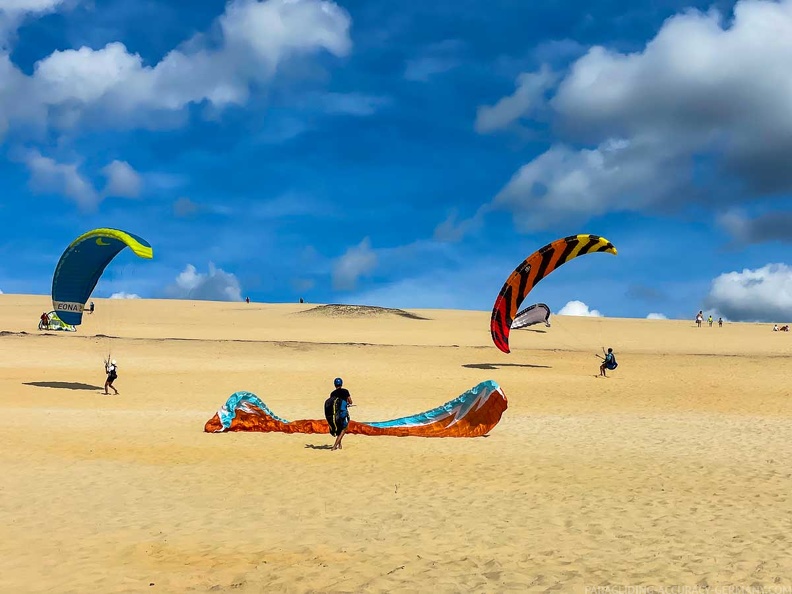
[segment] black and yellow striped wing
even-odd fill
[[[537,283],[560,266],[581,255],[599,252],[606,252],[616,255],[617,251],[611,242],[597,235],[581,234],[559,239],[541,248],[529,256],[517,267],[504,284],[493,307],[491,319],[491,333],[494,344],[503,352],[509,353],[509,334],[513,320],[522,302]]]

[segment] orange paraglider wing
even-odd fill
[[[500,291],[493,308],[491,318],[491,333],[494,344],[505,353],[509,353],[509,334],[515,315],[524,299],[539,281],[565,263],[579,256],[590,253],[605,252],[616,255],[617,251],[611,242],[597,235],[581,234],[559,239],[543,247],[532,254],[521,263],[508,278]]]

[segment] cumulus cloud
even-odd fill
[[[124,292],[116,292],[110,295],[110,299],[140,299],[140,296],[136,294]]]
[[[792,212],[787,211],[767,213],[751,219],[737,210],[731,210],[719,215],[718,222],[733,238],[737,242],[741,244],[755,244],[770,241],[792,242]]]
[[[216,24],[217,40],[210,35],[199,35],[169,52],[155,65],[146,65],[141,56],[130,52],[123,43],[114,42],[97,49],[85,47],[55,51],[35,64],[31,75],[25,74],[12,63],[7,53],[0,53],[0,122],[48,125],[60,128],[71,128],[87,116],[102,117],[105,123],[122,126],[148,123],[159,115],[180,112],[190,104],[207,103],[216,108],[244,104],[248,99],[251,88],[269,82],[283,63],[293,58],[323,52],[344,57],[350,50],[350,17],[340,6],[326,0],[231,0]],[[41,4],[55,8],[57,3],[41,0]]]
[[[185,268],[177,277],[174,282],[164,290],[167,297],[179,299],[222,301],[242,301],[241,286],[236,276],[215,267],[213,263],[209,263],[208,273],[199,273],[193,264],[187,264]]]
[[[548,67],[544,66],[536,73],[521,73],[517,79],[515,92],[511,95],[503,98],[492,106],[482,106],[478,108],[475,123],[475,130],[480,133],[489,133],[505,128],[544,102],[544,95],[555,83],[557,76]]]
[[[371,272],[376,267],[378,260],[376,252],[371,247],[370,239],[366,237],[356,246],[351,247],[334,263],[332,275],[333,287],[337,290],[351,290],[355,288],[359,278]]]
[[[792,171],[785,158],[792,150],[792,85],[786,84],[792,59],[792,0],[776,2],[741,0],[735,5],[733,19],[727,21],[715,10],[704,13],[692,9],[668,19],[641,51],[628,54],[598,46],[588,49],[545,94],[547,70],[521,75],[514,95],[480,111],[476,129],[485,132],[502,128],[519,119],[535,117],[542,109],[565,142],[555,145],[522,168],[495,199],[495,204],[513,212],[519,225],[526,229],[546,227],[560,220],[583,219],[605,212],[679,206],[695,201],[736,200],[736,193],[705,191],[699,184],[715,183],[713,179],[735,180],[742,193],[769,195],[792,191]]]
[[[108,180],[104,192],[105,196],[127,197],[132,198],[139,196],[142,186],[142,180],[140,175],[125,161],[114,160],[102,169],[102,172]]]
[[[107,180],[104,191],[99,192],[89,177],[80,171],[82,165],[79,161],[61,162],[41,154],[38,150],[32,149],[25,151],[15,151],[16,157],[26,165],[30,173],[30,189],[38,193],[60,194],[74,201],[82,211],[93,211],[108,196],[135,198],[140,194],[142,186],[141,176],[125,161],[114,160],[100,170]]]
[[[646,317],[647,319],[654,320],[666,320],[667,318],[668,317],[661,313],[649,313]]]
[[[595,309],[591,309],[583,302],[577,300],[569,301],[563,308],[562,306],[557,315],[568,316],[593,317],[603,317],[599,311]]]
[[[23,155],[23,159],[31,174],[30,183],[31,189],[36,192],[61,194],[73,200],[81,208],[87,210],[93,209],[101,199],[93,185],[79,170],[79,163],[60,163],[51,158],[43,156],[37,150],[31,150]]]
[[[65,4],[65,0],[3,0],[0,4],[0,49],[3,49],[9,43],[9,39],[16,29],[24,20],[27,16],[39,16],[55,10],[59,7]]]
[[[713,280],[709,293],[705,300],[705,306],[731,320],[738,321],[770,322],[775,321],[792,321],[792,267],[782,263],[774,263],[755,270],[745,269],[741,272],[731,272],[722,274]]]

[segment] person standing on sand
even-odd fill
[[[348,390],[343,387],[343,380],[337,377],[334,381],[335,388],[328,398],[325,402],[325,414],[330,430],[331,435],[336,437],[335,443],[330,450],[342,449],[342,441],[343,437],[346,433],[349,421],[348,407],[352,404],[352,399]]]
[[[114,391],[115,395],[119,394],[118,390],[113,386],[113,382],[117,379],[117,365],[116,360],[109,360],[109,357],[108,360],[105,360],[105,367],[107,378],[104,387],[104,394],[109,395],[108,387]]]
[[[719,317],[718,322],[718,326],[721,327],[722,327],[723,323],[722,317]]]
[[[701,327],[703,320],[703,312],[701,311],[697,314],[696,319],[696,323],[698,327]]]

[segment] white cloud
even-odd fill
[[[371,247],[370,239],[366,237],[356,246],[351,247],[334,263],[332,275],[333,287],[338,290],[350,290],[354,289],[360,277],[369,273],[376,267],[378,259],[376,253]]]
[[[649,313],[646,317],[646,319],[653,320],[666,320],[667,316],[661,313]]]
[[[78,163],[60,163],[51,158],[43,156],[37,150],[31,150],[23,155],[23,159],[31,173],[30,186],[35,192],[63,194],[77,203],[80,208],[87,210],[93,209],[99,202],[101,198],[90,181],[79,172]]]
[[[161,61],[151,66],[144,64],[141,55],[130,53],[123,43],[113,42],[98,50],[86,47],[56,51],[36,63],[30,76],[24,74],[10,62],[7,54],[0,54],[0,122],[48,124],[58,128],[71,128],[87,116],[102,117],[106,123],[120,126],[153,123],[158,114],[180,112],[188,105],[206,102],[217,108],[247,102],[251,87],[269,82],[285,62],[293,58],[325,51],[337,56],[345,56],[351,49],[349,15],[335,3],[323,0],[231,0],[213,28],[219,38],[213,40],[211,35],[199,35],[165,55]]]
[[[665,175],[666,163],[659,161],[661,153],[650,146],[642,146],[626,140],[610,140],[592,150],[586,149],[578,151],[556,145],[520,169],[494,199],[494,205],[512,210],[518,228],[525,231],[540,229],[558,223],[584,219],[610,211],[631,210],[650,205],[680,186],[679,176]]]
[[[23,152],[16,151],[17,158],[26,164],[30,172],[30,187],[34,192],[60,194],[72,200],[84,211],[93,211],[105,197],[112,196],[135,198],[140,194],[142,183],[141,177],[127,162],[115,160],[100,170],[107,180],[104,191],[99,193],[89,178],[80,171],[81,162],[61,162],[41,154],[38,150],[31,149]]]
[[[30,13],[43,13],[53,11],[60,5],[64,4],[64,0],[4,0],[0,6],[0,12],[8,15]]]
[[[404,79],[417,82],[426,82],[434,76],[451,70],[459,65],[459,61],[453,58],[441,57],[423,57],[407,61],[404,73]]]
[[[446,219],[436,226],[433,233],[433,240],[437,242],[443,242],[452,243],[457,242],[481,227],[484,216],[492,209],[488,203],[480,207],[470,218],[464,219],[459,219],[459,214],[456,209],[452,209]]]
[[[552,126],[568,143],[554,146],[521,169],[494,202],[514,212],[518,225],[527,229],[549,226],[564,217],[567,221],[618,210],[639,210],[710,201],[736,200],[735,194],[698,190],[691,180],[694,167],[709,169],[712,179],[739,179],[751,192],[769,195],[792,191],[792,171],[785,156],[792,152],[792,85],[788,84],[792,56],[792,0],[776,2],[741,0],[734,6],[734,18],[727,23],[718,12],[686,11],[669,19],[640,52],[623,53],[596,46],[574,62],[547,101],[540,101],[547,81],[545,69],[519,78],[516,94],[480,111],[476,129],[485,132],[502,128],[519,119],[535,117],[539,110],[549,111]],[[696,176],[699,183],[708,183],[706,174]]]
[[[107,183],[104,192],[105,196],[127,197],[132,198],[138,197],[141,191],[142,183],[141,176],[125,161],[114,160],[102,169],[102,173],[107,177]]]
[[[140,296],[136,294],[124,292],[116,292],[110,295],[110,299],[140,299]]]
[[[242,301],[241,286],[236,276],[215,267],[213,263],[209,263],[208,273],[199,273],[194,265],[188,263],[185,268],[177,277],[174,283],[164,289],[167,297],[179,299],[205,300],[220,301]]]
[[[478,108],[475,124],[475,130],[480,133],[490,133],[507,127],[515,121],[544,102],[544,95],[556,81],[557,76],[546,67],[542,67],[538,72],[520,74],[517,79],[515,92],[511,95],[501,99],[493,106],[483,106]]]
[[[464,45],[459,40],[448,39],[441,42],[429,45],[421,56],[406,61],[403,77],[407,80],[417,82],[426,82],[433,77],[456,68],[461,62],[458,55]]]
[[[66,2],[64,0],[3,0],[0,4],[0,50],[9,42],[9,38],[26,17],[30,15],[42,15],[55,10]]]
[[[557,315],[566,316],[595,317],[603,317],[599,311],[595,309],[591,309],[584,303],[578,300],[574,300],[568,302],[558,313]]]
[[[755,321],[759,322],[792,321],[792,267],[782,263],[767,265],[756,270],[745,269],[741,272],[731,272],[722,274],[713,280],[705,305],[721,315],[735,321]]]

